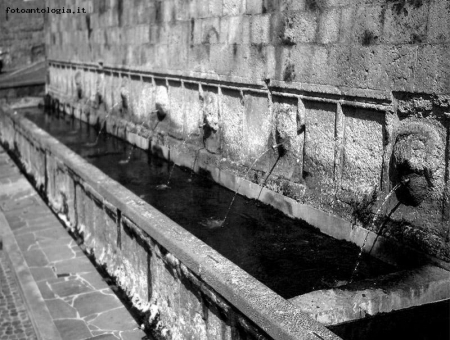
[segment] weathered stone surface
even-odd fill
[[[80,340],[92,337],[91,336],[91,333],[88,328],[86,324],[83,320],[73,319],[65,319],[61,320],[55,320],[55,324],[60,334],[63,339],[72,340]]]
[[[304,155],[303,176],[306,186],[315,193],[314,196],[319,200],[323,199],[326,192],[328,195],[333,188],[335,149],[334,137],[335,133],[335,107],[331,105],[321,105],[305,101],[304,103],[306,110],[305,149]]]
[[[102,312],[107,310],[114,309],[122,305],[120,301],[115,295],[105,294],[97,291],[90,293],[82,294],[78,296],[74,299],[73,306],[78,312],[81,317]]]
[[[75,255],[71,248],[67,245],[59,245],[61,246],[55,245],[57,246],[43,248],[43,252],[44,252],[49,262],[55,262],[64,260],[69,259],[75,257]]]
[[[44,266],[48,264],[48,262],[47,258],[42,250],[31,250],[23,253],[24,256],[29,267],[37,267]]]
[[[54,320],[58,319],[62,319],[77,318],[77,310],[71,306],[66,302],[60,299],[54,299],[52,300],[47,300],[46,303],[48,308],[51,315]]]
[[[53,292],[57,294],[58,296],[63,297],[89,292],[93,290],[90,286],[88,286],[85,282],[78,279],[72,279],[68,280],[64,280],[59,282],[49,284]]]
[[[108,311],[102,313],[96,318],[91,321],[90,320],[90,324],[95,326],[102,330],[111,330],[130,331],[136,329],[136,324],[133,319],[129,318],[129,313],[124,307],[120,307],[120,308]]]
[[[37,61],[44,60],[45,56],[44,25],[44,14],[36,13],[7,13],[6,9],[9,7],[14,9],[25,10],[38,7],[43,9],[45,2],[41,0],[31,4],[26,1],[9,1],[3,1],[0,5],[0,44],[3,50],[2,52],[7,54],[3,56],[4,64],[4,69],[14,69]]]
[[[440,268],[430,266],[426,266],[414,270],[401,272],[388,275],[376,280],[369,280],[356,283],[330,290],[320,290],[291,299],[290,301],[317,320],[326,325],[332,325],[392,311],[426,304],[428,300],[437,301],[445,298],[450,294],[448,276],[448,272]]]
[[[54,265],[56,269],[57,273],[71,273],[90,272],[94,270],[90,261],[86,258],[77,258],[73,259],[70,259],[63,262],[57,263]]]
[[[351,195],[346,198],[353,199],[361,199],[363,195],[367,195],[380,187],[381,173],[383,154],[383,133],[384,115],[378,112],[348,108],[344,108],[345,122],[344,141],[342,159],[342,175],[341,190],[343,190],[341,199],[345,199],[345,191]],[[357,197],[351,197],[352,194]]]
[[[229,159],[235,161],[241,161],[244,155],[244,134],[243,130],[244,110],[244,99],[239,91],[232,91],[223,89],[222,91],[224,99],[223,99],[221,111],[221,121],[223,140],[223,154]]]
[[[274,120],[271,115],[269,107],[269,98],[265,95],[258,95],[247,93],[244,100],[246,113],[244,124],[244,141],[246,146],[245,151],[246,156],[245,158],[248,166],[252,164],[256,158],[269,148],[273,142],[271,133],[273,129]],[[256,169],[265,169],[265,162],[266,159],[261,159],[255,166]]]

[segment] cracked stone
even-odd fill
[[[111,309],[116,308],[122,305],[120,301],[116,296],[112,295],[106,295],[99,292],[92,292],[94,293],[84,294],[77,297],[74,302],[74,306],[78,311],[81,317],[86,316],[91,314],[100,313]]]
[[[50,262],[60,261],[70,259],[75,257],[75,255],[73,251],[66,245],[56,245],[58,246],[48,247],[43,249],[43,251],[47,257]]]
[[[46,303],[50,313],[53,319],[62,319],[75,318],[77,317],[77,313],[76,309],[72,307],[61,299],[55,299],[51,300],[47,300]]]
[[[63,340],[80,340],[88,338],[92,336],[87,326],[84,321],[77,319],[66,319],[62,320],[55,320],[55,324]]]
[[[50,284],[50,285],[53,291],[53,292],[62,297],[79,294],[84,293],[86,293],[92,291],[92,288],[82,281],[78,279],[73,279],[75,280],[71,280]]]
[[[124,307],[105,312],[100,315],[94,320],[89,323],[96,326],[100,329],[107,330],[115,330],[130,331],[135,330],[137,326],[136,323],[129,313]]]

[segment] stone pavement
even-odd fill
[[[10,280],[3,281],[3,273],[0,277],[2,284],[2,291],[7,296],[5,301],[0,300],[0,333],[12,329],[19,334],[20,330],[30,335],[26,339],[34,339],[30,325],[30,319],[33,323],[39,337],[45,340],[59,339],[68,340],[80,340],[84,339],[107,340],[112,339],[135,340],[148,339],[136,322],[114,292],[116,288],[108,279],[101,276],[77,243],[67,232],[60,222],[52,213],[6,153],[0,148],[0,236],[3,240],[4,253],[9,257],[18,279],[19,285]],[[31,318],[27,319],[23,304],[17,294],[20,285]],[[8,279],[12,274],[5,266],[2,260],[2,269]],[[11,321],[11,328],[3,327],[4,314],[6,322]],[[0,339],[18,339],[21,337],[0,337]],[[6,302],[8,311],[3,309]]]
[[[5,340],[33,340],[37,339],[35,331],[27,312],[26,306],[20,293],[18,284],[11,269],[10,262],[4,252],[0,250],[0,339]]]

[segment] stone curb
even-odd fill
[[[0,211],[0,241],[3,245],[3,248],[8,259],[11,264],[11,268],[19,284],[20,292],[24,300],[30,318],[39,340],[62,340],[61,336],[52,320],[50,313],[34,279],[28,267],[15,239],[14,235],[4,215]]]

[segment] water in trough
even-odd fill
[[[108,175],[129,189],[277,293],[286,299],[315,290],[337,287],[340,282],[349,282],[352,277],[356,280],[379,276],[399,269],[363,254],[359,260],[360,248],[350,243],[334,239],[301,221],[291,219],[270,207],[253,200],[247,199],[200,176],[193,174],[191,170],[180,168],[110,135],[102,134],[87,124],[62,114],[46,113],[39,109],[28,109],[21,113]],[[450,315],[450,301],[438,303],[363,319],[329,327],[334,332],[345,340],[367,339],[378,339],[445,340],[449,338],[448,319]],[[227,223],[205,223],[205,221],[221,221],[226,216]],[[170,177],[170,186],[166,185]],[[354,263],[358,263],[356,272]]]
[[[191,170],[177,167],[138,148],[131,153],[133,146],[111,135],[102,134],[93,147],[92,142],[97,139],[98,133],[92,126],[63,114],[51,114],[29,109],[25,116],[45,130],[95,166],[149,203],[227,258],[283,297],[287,299],[315,290],[331,288],[350,279],[360,251],[356,245],[330,237],[301,221],[292,219],[270,207],[238,195],[228,216],[227,211],[234,196],[233,192],[201,176],[191,176]],[[394,267],[369,256],[363,256],[358,269],[358,279],[378,276],[390,272],[397,271]],[[160,190],[161,184],[166,184],[172,170],[170,186],[167,190]],[[223,227],[221,223],[206,223],[210,221],[221,220],[227,215],[227,222]],[[119,162],[131,154],[129,162]],[[67,131],[78,131],[74,135]]]

